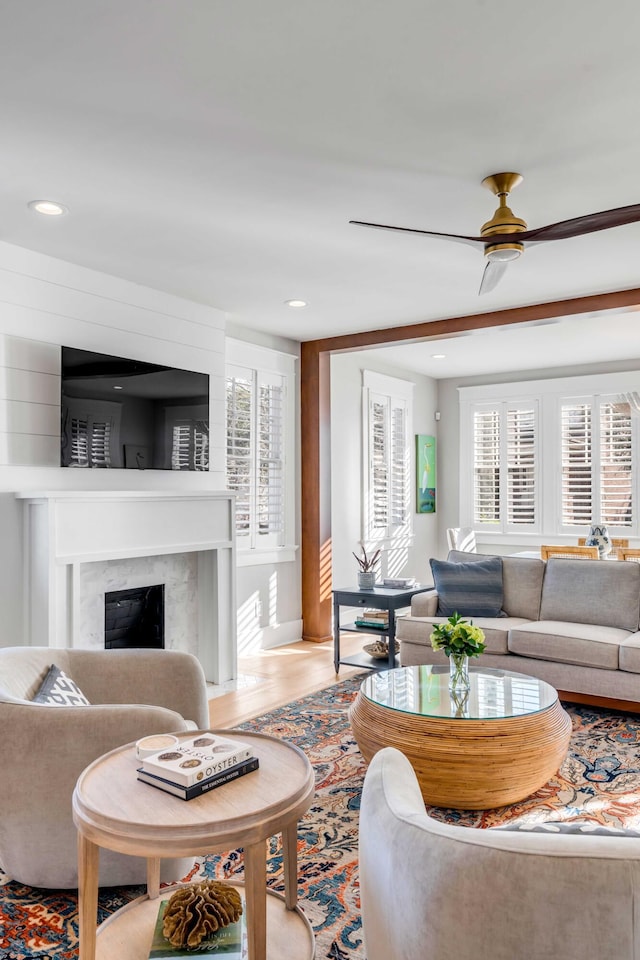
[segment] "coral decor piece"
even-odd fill
[[[176,948],[195,949],[203,941],[219,930],[237,921],[242,913],[242,904],[240,896],[236,889],[225,883],[211,880],[206,880],[186,885],[171,895],[166,906],[163,921],[163,935]]]

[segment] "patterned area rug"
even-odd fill
[[[316,769],[317,799],[299,827],[299,883],[301,905],[315,928],[317,960],[364,960],[360,922],[357,868],[357,824],[364,765],[349,729],[347,711],[361,680],[356,677],[292,703],[244,725],[295,743],[304,749]],[[442,820],[480,828],[507,822],[536,823],[548,820],[578,821],[640,828],[640,717],[581,707],[568,707],[574,726],[570,752],[558,775],[536,794],[521,803],[498,810],[474,812],[430,808],[430,813]],[[77,902],[74,893],[39,890],[5,880],[0,889],[0,960],[71,960],[77,957]],[[242,854],[236,851],[228,855],[203,858],[193,876],[222,879],[242,875]],[[100,921],[142,892],[142,887],[102,889],[99,904]],[[283,890],[280,844],[273,839],[268,860],[269,885],[275,890]]]

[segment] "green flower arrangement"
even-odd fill
[[[481,628],[474,626],[472,622],[462,618],[456,611],[448,620],[435,626],[430,636],[431,645],[434,650],[442,650],[446,656],[457,656],[477,657],[485,650],[484,633]]]

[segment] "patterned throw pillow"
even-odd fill
[[[500,617],[505,615],[502,610],[503,590],[502,561],[500,557],[490,557],[484,560],[462,563],[431,559],[430,562],[434,585],[438,595],[438,616],[449,617],[457,612],[461,617]]]
[[[547,821],[533,824],[521,823],[503,825],[492,829],[522,832],[530,832],[552,834],[579,834],[585,836],[634,837],[640,837],[640,832],[631,828],[609,826],[589,821]]]
[[[51,665],[40,687],[34,697],[33,702],[57,706],[79,706],[90,705],[90,703],[74,681],[70,678],[56,665]]]

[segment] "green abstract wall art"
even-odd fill
[[[436,441],[434,436],[424,435],[416,435],[416,513],[435,513],[436,509]]]

